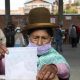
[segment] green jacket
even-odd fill
[[[68,65],[69,66],[67,62],[64,57],[60,54],[53,48],[51,48],[48,52],[48,53],[43,55],[39,57],[38,56],[38,60],[37,67],[38,65],[38,70],[40,70],[43,65],[46,64],[58,64],[63,63]]]

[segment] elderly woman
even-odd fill
[[[27,26],[23,28],[25,29],[22,30],[23,33],[27,33],[29,42],[28,47],[37,47],[37,52],[38,60],[37,65],[38,67],[37,80],[68,80],[70,74],[69,70],[69,66],[68,64],[62,55],[59,54],[55,49],[51,47],[51,43],[53,34],[53,30],[52,29],[56,27],[56,25],[51,23],[50,22],[50,13],[48,9],[41,7],[37,8],[35,8],[30,11],[28,18],[29,22]]]

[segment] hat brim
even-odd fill
[[[40,28],[56,28],[58,26],[56,24],[52,23],[35,23],[33,24],[29,24],[25,26],[22,30],[22,33],[24,33],[31,29],[34,29],[37,28],[35,29]]]

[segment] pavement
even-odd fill
[[[77,47],[78,48],[72,48],[70,44],[63,44],[63,51],[62,55],[65,57],[68,62],[70,66],[70,80],[80,80],[80,42]]]

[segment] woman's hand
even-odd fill
[[[5,54],[8,54],[8,50],[7,49],[4,45],[0,44],[0,61],[3,57],[4,59]]]
[[[38,73],[37,76],[37,80],[51,80],[55,78],[53,77],[55,77],[57,73],[57,69],[56,65],[52,64],[48,64],[50,65],[44,65]]]

